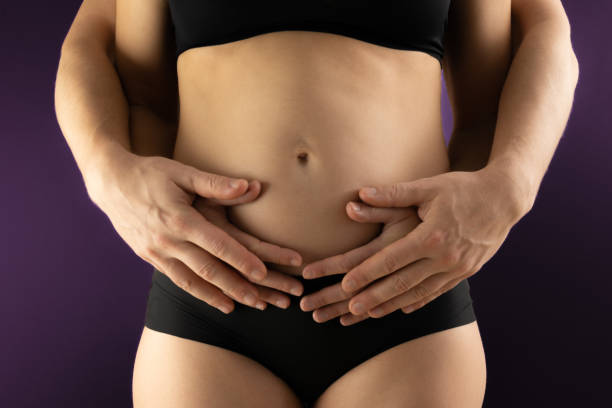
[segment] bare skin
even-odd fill
[[[423,52],[392,49],[329,33],[288,31],[268,33],[226,44],[190,49],[180,55],[176,63],[181,110],[173,159],[207,172],[261,181],[263,188],[256,200],[240,205],[227,207],[227,219],[242,230],[268,242],[298,251],[306,263],[347,251],[368,242],[380,233],[381,225],[354,222],[345,214],[346,201],[359,200],[358,191],[363,186],[414,180],[450,171],[450,162],[442,134],[440,103],[440,63]],[[379,395],[378,403],[435,406],[460,395],[460,406],[477,407],[482,403],[486,375],[484,353],[476,322],[440,332],[383,352],[347,373],[323,394],[317,407],[348,406],[371,406],[372,400],[350,398],[358,386],[364,394]],[[203,364],[196,364],[195,384],[181,376],[159,372],[159,367],[167,367],[169,354],[187,352],[178,346],[168,349],[167,335],[144,329],[134,369],[134,406],[167,406],[169,395],[175,395],[174,405],[197,406],[207,402],[213,406],[299,406],[297,399],[290,405],[284,397],[291,391],[271,373],[242,356],[204,344],[198,347],[186,340],[171,340],[174,345],[184,342]],[[117,10],[118,68],[133,99],[138,85],[129,86],[138,76],[127,62],[139,55],[147,55],[153,34],[142,30],[149,25],[134,22],[138,15],[165,12],[163,5],[143,4],[135,14],[119,0]],[[223,380],[221,385],[217,363],[221,358],[228,377],[234,379],[253,369],[248,381],[240,382],[240,395]],[[301,267],[266,263],[271,268],[296,276],[301,274]],[[176,372],[183,372],[181,364],[192,364],[193,358],[183,359],[178,354],[171,364],[176,365]],[[414,378],[420,372],[436,378],[425,387]],[[509,52],[509,4],[508,0],[505,32]],[[386,373],[395,373],[394,388],[389,388]],[[461,355],[461,363],[445,365],[434,361],[455,361]],[[382,373],[372,382],[372,371]],[[409,361],[414,371],[404,369]],[[497,10],[492,10],[493,15],[504,15]],[[380,396],[381,387],[388,391]]]
[[[187,341],[183,339],[173,338],[179,344],[178,349],[174,349],[171,354],[176,356],[177,358],[173,360],[172,356],[165,352],[173,349],[166,343],[158,343],[158,346],[165,348],[163,357],[163,361],[156,360],[154,350],[150,350],[146,345],[147,343],[146,336],[152,336],[151,330],[144,329],[139,350],[139,355],[135,369],[135,390],[137,384],[147,384],[147,381],[153,381],[157,373],[161,374],[167,374],[160,371],[156,371],[162,362],[167,363],[167,358],[177,363],[177,372],[189,372],[189,369],[206,367],[211,363],[223,361],[223,370],[227,373],[233,373],[237,375],[247,372],[249,363],[251,363],[251,369],[253,369],[252,362],[247,363],[238,356],[231,356],[224,360],[218,355],[223,354],[219,349],[207,351],[205,346],[200,343]],[[318,407],[333,406],[342,406],[341,403],[348,403],[348,406],[359,406],[351,403],[349,399],[354,394],[357,389],[362,390],[371,395],[384,388],[388,389],[388,378],[384,377],[384,372],[397,372],[399,365],[397,363],[399,355],[385,352],[360,366],[364,370],[353,370],[346,375],[329,389],[319,401]],[[156,384],[159,388],[155,387],[156,396],[162,396],[165,392],[169,392],[171,397],[171,401],[166,400],[170,405],[177,406],[191,406],[198,401],[204,401],[200,398],[221,398],[216,400],[220,404],[214,404],[214,406],[240,406],[230,404],[229,394],[236,394],[236,388],[226,389],[215,389],[211,387],[208,393],[191,392],[193,389],[186,393],[180,392],[186,390],[184,386],[190,384],[183,381],[168,381],[173,378],[163,377],[156,377],[164,379],[161,383]],[[417,398],[411,402],[406,400],[406,390],[409,390],[409,384],[415,385],[415,378],[409,379],[409,373],[406,373],[406,383],[399,382],[401,386],[396,390],[391,389],[389,393],[384,395],[384,402],[391,404],[401,401],[405,403],[415,403],[418,401],[419,406],[447,406],[449,402],[444,400],[445,395],[439,395],[429,392],[423,386],[417,389],[421,392],[407,393]],[[417,350],[418,340],[421,340],[438,349],[444,349],[443,344],[434,339],[446,336],[450,341],[449,346],[456,351],[459,350],[457,341],[461,341],[461,336],[455,328],[451,330],[433,334],[402,345],[407,350],[392,350],[393,352],[401,351],[400,355],[411,357],[410,361],[414,361],[419,354],[428,357],[424,363],[432,367],[433,354],[425,354],[423,349]],[[278,392],[277,395],[283,396],[287,396],[287,390],[272,377],[266,375],[265,370],[254,370],[247,378],[248,383],[253,385],[253,387],[242,387],[241,390],[245,392],[244,398],[239,401],[247,403],[248,399],[252,399],[256,393],[267,386],[272,387]],[[461,361],[457,366],[473,365],[475,369],[473,378],[482,380],[484,381],[484,353],[480,361],[478,355],[479,342],[472,339],[469,343],[477,347],[469,352],[461,354],[463,357],[472,358],[469,362]],[[214,366],[209,373],[208,369],[203,373],[194,373],[191,379],[197,379],[193,386],[198,390],[203,390],[202,383],[211,384],[215,384],[214,379],[218,377],[219,370],[214,373]],[[476,399],[480,398],[478,390],[484,391],[484,383],[483,381],[481,389],[477,385],[478,380],[473,383],[466,381],[466,385],[471,384],[473,385],[466,388],[468,391],[468,398],[465,406],[477,406],[473,404]],[[191,359],[196,354],[188,354],[191,364],[179,358],[181,352],[193,353],[197,353],[203,363],[202,366],[194,367]],[[371,371],[377,369],[383,370],[376,377],[381,379],[381,383],[371,384]],[[443,384],[444,378],[444,373],[439,370],[431,370],[431,374],[435,374],[435,379],[438,380],[438,385]],[[137,394],[149,399],[152,395],[147,395],[151,388],[149,385],[146,390],[141,389],[139,393],[135,393],[135,402]],[[447,353],[435,354],[442,356],[444,361],[453,361],[452,352]],[[461,327],[472,330],[472,334],[477,334],[475,323]],[[261,398],[268,396],[268,392],[265,394],[257,394],[254,400],[265,401],[269,401]],[[278,400],[279,406],[290,406],[288,401],[292,399],[288,397],[287,401]],[[145,367],[150,369],[143,374],[136,374],[141,372],[137,367]],[[145,406],[153,406],[151,401],[144,402],[140,399],[137,400]],[[482,367],[483,371],[479,373],[477,369],[478,361],[483,362]],[[453,378],[459,373],[448,370],[449,378]],[[143,361],[151,363],[151,365],[142,366]],[[227,385],[232,383],[227,381],[217,385]],[[179,393],[186,398],[181,400],[176,393]],[[409,350],[409,344],[414,344],[413,351]],[[301,156],[299,151],[296,157],[301,160]],[[423,373],[423,368],[428,368],[419,366],[419,370]],[[441,398],[435,401],[430,398],[435,397]],[[452,335],[446,332],[454,331]],[[370,385],[373,388],[363,388]],[[261,378],[261,382],[254,380]],[[215,391],[224,391],[216,394]],[[365,383],[360,383],[360,378]],[[435,385],[433,382],[427,385]],[[373,401],[361,401],[371,403]],[[367,376],[364,372],[370,373]],[[384,184],[389,184],[386,180]],[[158,339],[161,340],[157,332]],[[464,371],[460,373],[464,376]],[[237,378],[232,375],[232,379]],[[271,389],[267,387],[267,392]],[[163,402],[165,400],[161,399],[159,401]],[[266,404],[266,406],[275,406],[271,405]],[[173,376],[179,378],[179,376]]]
[[[356,223],[345,215],[344,206],[347,201],[358,199],[357,190],[364,185],[412,180],[448,171],[449,165],[441,127],[440,98],[440,68],[437,60],[423,53],[390,49],[332,34],[291,31],[270,33],[228,44],[186,50],[177,61],[181,113],[173,158],[208,172],[259,180],[264,188],[256,200],[243,205],[227,207],[228,219],[239,228],[269,242],[298,251],[306,263],[349,250],[372,240],[380,231],[380,225]],[[301,275],[301,267],[269,264],[272,268],[294,275]],[[349,60],[351,64],[337,64],[337,60]]]

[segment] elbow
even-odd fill
[[[579,79],[579,63],[576,55],[573,49],[570,49],[570,64],[572,71],[574,82],[573,81],[574,89],[576,87]]]

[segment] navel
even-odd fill
[[[308,163],[308,153],[306,152],[298,152],[296,157],[297,157],[299,163],[303,165]]]

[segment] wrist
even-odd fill
[[[120,143],[113,141],[109,141],[108,143],[104,143],[97,147],[95,154],[90,155],[86,165],[82,172],[88,194],[91,200],[97,204],[99,203],[106,193],[107,189],[115,184],[118,177],[125,173],[127,167],[133,165],[134,161],[138,156],[133,153]]]
[[[485,167],[479,170],[490,177],[493,182],[502,187],[506,195],[508,202],[517,221],[529,212],[532,208],[535,200],[537,188],[527,168],[520,161],[507,157],[500,157],[489,161]]]

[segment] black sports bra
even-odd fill
[[[289,30],[297,30],[326,32],[343,35],[375,44],[397,49],[422,51],[441,61],[443,54],[443,39],[446,28],[450,0],[260,0],[168,0],[172,19],[174,26],[177,49],[176,57],[190,48],[231,42],[269,32]]]

